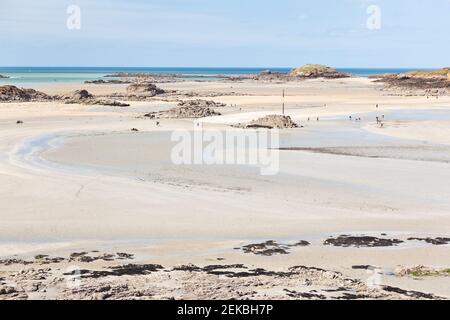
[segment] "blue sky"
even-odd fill
[[[441,67],[450,65],[450,0],[201,0],[0,0],[0,66],[138,66],[161,67],[197,66],[210,67],[290,67],[308,63],[321,63],[339,67]],[[66,11],[69,5],[78,5],[81,10],[81,30],[69,30],[66,26],[68,15]],[[381,11],[381,29],[373,30],[367,29],[367,7],[377,5]]]

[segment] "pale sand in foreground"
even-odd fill
[[[146,112],[163,110],[176,104],[165,102],[133,102],[130,108],[91,107],[53,103],[2,104],[0,118],[0,236],[0,256],[34,262],[25,266],[20,263],[0,266],[0,277],[19,284],[18,297],[39,298],[302,298],[345,297],[345,291],[332,294],[330,290],[345,287],[358,298],[420,298],[412,294],[382,290],[382,285],[435,294],[440,297],[450,297],[450,278],[444,276],[424,277],[421,282],[395,273],[399,266],[450,267],[450,251],[448,245],[434,245],[408,238],[450,237],[450,186],[448,124],[450,120],[450,97],[432,100],[421,97],[385,97],[366,78],[328,81],[309,81],[295,84],[195,82],[160,84],[164,88],[176,90],[249,94],[242,96],[224,96],[211,99],[238,106],[220,109],[224,116],[202,119],[205,128],[224,130],[228,125],[249,121],[264,115],[279,112],[280,90],[287,88],[287,114],[305,127],[282,132],[281,136],[280,173],[275,176],[261,176],[256,168],[228,166],[174,166],[170,160],[170,133],[176,129],[194,129],[191,120],[162,120],[160,128],[151,120],[135,118]],[[164,265],[164,270],[140,270],[137,275],[95,277],[87,275],[82,280],[84,290],[74,291],[66,287],[67,268],[75,265],[87,270],[108,270],[109,265],[152,263]],[[322,245],[325,240],[342,234],[370,236],[403,240],[402,245],[386,248],[345,248]],[[286,246],[305,239],[310,246],[289,247],[288,254],[263,256],[243,252],[242,246],[262,242],[273,239]],[[77,259],[68,260],[71,253],[99,250],[88,255],[123,252],[135,255],[133,259],[84,262]],[[223,269],[171,270],[176,266],[190,263],[200,266],[245,264]],[[258,268],[290,274],[218,274],[216,270],[247,271]],[[98,95],[124,90],[123,86],[91,86],[87,88]],[[43,254],[66,259],[49,265],[33,256]],[[86,86],[37,88],[50,93],[60,93]],[[386,117],[385,128],[380,128],[374,124],[376,115]],[[288,268],[300,265],[323,268],[328,271]],[[38,269],[43,269],[45,281],[34,281]],[[22,268],[35,270],[20,276],[14,274]],[[349,115],[362,118],[361,122],[349,121]],[[106,283],[112,287],[97,292]],[[130,128],[138,128],[140,132],[131,134]],[[24,125],[16,125],[15,120],[22,120]],[[372,283],[374,274],[380,279]]]

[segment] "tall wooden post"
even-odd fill
[[[282,115],[285,115],[285,91],[283,88],[283,92],[282,96],[283,98],[282,109]]]

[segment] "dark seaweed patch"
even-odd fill
[[[423,241],[429,244],[436,245],[445,245],[450,244],[450,238],[447,238],[439,237],[437,238],[408,238],[409,241],[415,241],[413,240],[419,241]]]
[[[279,244],[278,242],[271,240],[262,243],[252,244],[247,245],[237,249],[242,249],[246,253],[251,253],[257,255],[267,256],[280,255],[285,255],[289,254],[289,250],[293,247],[308,246],[311,244],[309,242],[302,240],[294,244]]]
[[[329,245],[343,247],[388,247],[395,246],[399,244],[403,243],[403,241],[398,239],[393,239],[379,238],[368,236],[356,236],[342,235],[336,238],[330,238],[325,240],[324,245]]]

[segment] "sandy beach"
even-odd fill
[[[131,106],[123,108],[96,105],[68,104],[59,101],[0,103],[0,290],[0,299],[324,299],[450,299],[450,183],[450,97],[402,96],[385,94],[380,85],[367,78],[353,77],[342,79],[317,79],[294,82],[232,81],[179,81],[157,84],[162,89],[179,93],[196,92],[195,99],[213,100],[228,105],[217,110],[222,115],[196,119],[147,119],[143,114],[176,108],[177,100],[168,98],[149,101],[125,101]],[[242,165],[175,165],[171,160],[172,132],[182,129],[192,132],[199,121],[205,130],[224,132],[236,125],[281,112],[281,90],[285,90],[285,110],[299,128],[280,130],[279,172],[275,175],[261,176],[258,167]],[[84,89],[99,97],[126,92],[126,85],[104,84],[36,84],[31,88],[53,95]],[[383,118],[383,127],[377,124],[376,117]]]

